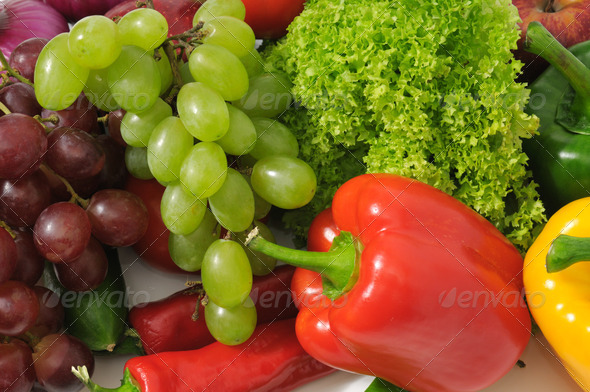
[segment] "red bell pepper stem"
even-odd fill
[[[550,247],[546,257],[546,268],[549,273],[557,272],[561,271],[578,262],[585,261],[590,261],[590,238],[584,237],[575,237],[561,234],[555,239]]]
[[[245,244],[253,250],[275,258],[291,265],[320,273],[324,282],[325,294],[332,299],[349,290],[356,282],[362,245],[348,232],[341,232],[339,236],[335,237],[332,246],[328,252],[317,252],[298,250],[284,247],[266,240],[259,236],[256,227],[250,234]]]
[[[528,24],[524,46],[525,50],[542,57],[562,73],[576,93],[572,107],[576,115],[586,117],[590,112],[590,70],[575,56],[556,40],[554,36],[538,21],[534,21]]]

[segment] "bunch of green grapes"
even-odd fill
[[[55,110],[65,109],[83,92],[94,105],[105,111],[124,110],[120,134],[127,145],[126,164],[130,174],[143,179],[154,178],[166,187],[160,204],[162,218],[170,233],[169,248],[172,259],[185,271],[200,271],[207,298],[205,319],[211,333],[218,340],[227,344],[239,344],[251,336],[256,324],[256,310],[249,296],[254,275],[270,274],[277,260],[250,251],[243,243],[248,232],[256,225],[262,236],[274,242],[273,234],[260,220],[268,214],[273,205],[283,209],[293,209],[308,204],[316,191],[316,177],[311,167],[297,157],[299,150],[298,142],[290,130],[276,119],[293,101],[290,91],[291,84],[284,76],[264,72],[252,29],[244,22],[245,8],[241,0],[207,0],[195,14],[192,28],[185,37],[169,39],[166,19],[153,8],[139,8],[123,16],[117,23],[103,16],[91,16],[78,21],[69,32],[54,38],[40,54],[35,80],[35,89],[41,106]]]

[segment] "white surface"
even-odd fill
[[[485,392],[555,392],[579,392],[583,390],[569,377],[561,364],[551,351],[547,343],[542,336],[534,336],[531,340],[521,359],[527,364],[525,368],[516,367],[502,379],[492,386],[486,389]],[[184,283],[188,280],[195,280],[193,275],[172,275],[159,272],[143,263],[131,249],[123,248],[120,252],[122,266],[130,295],[130,305],[148,300],[153,301],[167,296],[185,287]],[[373,378],[350,374],[343,372],[338,372],[299,388],[295,392],[312,392],[325,391],[352,392],[363,391],[371,382]],[[93,380],[103,387],[113,388],[119,386],[124,364],[128,356],[106,358],[98,356]]]

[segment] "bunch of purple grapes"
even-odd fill
[[[31,39],[20,44],[7,60],[10,67],[18,72],[19,77],[3,75],[0,97],[0,251],[0,391],[31,391],[36,380],[48,391],[80,390],[81,386],[70,370],[72,366],[86,365],[91,371],[94,364],[92,353],[82,341],[63,333],[64,310],[57,295],[39,284],[46,260],[50,262],[60,283],[67,289],[73,291],[93,290],[101,284],[107,274],[108,262],[103,245],[115,247],[129,246],[139,240],[147,229],[148,219],[147,210],[139,197],[122,189],[127,175],[124,158],[125,144],[119,136],[107,133],[99,118],[104,115],[81,94],[69,108],[58,111],[44,110],[36,100],[33,86],[35,62],[47,40]]]

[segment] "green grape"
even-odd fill
[[[164,94],[170,87],[173,82],[173,77],[172,68],[168,57],[163,49],[159,47],[158,52],[158,57],[160,57],[156,59],[156,64],[158,65],[158,69],[160,73],[161,85],[160,91],[160,95]]]
[[[189,192],[201,199],[208,198],[220,189],[224,182],[227,176],[227,158],[222,148],[214,142],[199,142],[193,146],[184,160],[180,169],[180,179],[185,191]]]
[[[146,180],[154,178],[149,168],[147,160],[147,147],[139,147],[127,146],[125,150],[125,161],[126,167],[129,173],[134,177],[140,179]]]
[[[264,70],[264,62],[258,50],[254,48],[255,49],[250,49],[248,53],[240,58],[240,60],[246,69],[249,78],[260,75]]]
[[[90,70],[89,74],[83,91],[89,101],[98,108],[106,112],[114,111],[120,108],[120,107],[110,92],[107,79],[108,68],[97,70]]]
[[[189,66],[191,74],[196,81],[202,83],[219,92],[225,101],[231,101],[240,99],[248,90],[249,82],[247,72],[244,66],[238,58],[228,50],[220,46],[211,44],[203,44],[194,49],[189,58]]]
[[[200,21],[205,22],[220,16],[231,16],[244,21],[246,10],[242,0],[209,0],[202,4],[193,17],[193,26],[196,26]]]
[[[117,58],[121,51],[122,45],[119,39],[119,32],[117,24],[107,17],[100,15],[92,15],[84,18],[75,23],[70,31],[68,39],[68,45],[70,53],[76,62],[81,66],[92,69],[100,69],[105,68],[112,64]]]
[[[251,120],[245,113],[229,104],[227,104],[229,115],[229,129],[223,137],[216,141],[223,149],[227,154],[239,156],[246,154],[254,148],[257,138],[257,132]]]
[[[208,248],[215,240],[219,239],[221,228],[211,211],[207,209],[204,217],[198,228],[193,232],[186,235],[181,235],[170,233],[168,244],[170,255],[175,264],[179,266],[183,270],[192,272],[200,270],[205,253]]]
[[[76,101],[82,91],[89,74],[89,69],[81,66],[74,60],[70,54],[68,47],[68,33],[63,33],[56,36],[48,42],[40,52],[35,66],[34,75],[34,89],[37,100],[42,107],[51,110],[62,110],[68,107]]]
[[[252,250],[245,245],[244,245],[249,232],[245,231],[240,233],[236,234],[238,240],[244,249],[248,257],[252,270],[253,275],[259,276],[263,276],[268,274],[275,268],[277,261],[275,258],[266,255]],[[254,223],[259,231],[259,235],[270,242],[277,243],[273,233],[263,222],[255,221]]]
[[[285,209],[293,209],[301,207],[309,203],[315,194],[317,183],[316,175],[311,167],[306,163],[298,158],[285,156],[278,156],[269,156],[257,161],[253,168],[251,179],[252,186],[256,193],[273,205]]]
[[[293,97],[291,92],[292,84],[288,78],[282,73],[264,73],[250,79],[248,92],[238,100],[232,102],[236,107],[242,110],[251,117],[265,117],[272,118],[281,114],[289,108],[293,103]]]
[[[190,72],[189,64],[187,61],[186,63],[182,63],[179,68],[180,68],[180,75],[182,80],[184,84],[194,83],[195,81],[191,73]]]
[[[256,309],[251,298],[249,296],[244,303],[230,309],[221,307],[210,301],[205,305],[205,321],[209,331],[216,340],[226,345],[237,345],[246,342],[252,335],[256,327],[257,319]]]
[[[220,16],[216,18],[208,21],[203,25],[203,30],[206,34],[203,43],[208,44],[214,44],[224,47],[238,57],[242,57],[248,55],[250,51],[255,48],[256,39],[253,31],[248,24],[241,20],[230,16]]]
[[[151,135],[155,127],[162,121],[167,118],[172,116],[173,112],[171,106],[160,98],[158,98],[150,110],[139,113],[126,112],[121,122],[120,128],[121,136],[128,145],[136,147],[147,147]]]
[[[218,239],[211,244],[204,255],[201,268],[201,275],[203,286],[210,301],[225,308],[232,308],[243,303],[248,296],[252,288],[252,284],[253,280],[251,267],[246,253],[240,244],[232,240]]]
[[[252,189],[251,184],[251,179],[249,175],[243,174],[244,179],[247,181],[252,190],[254,198],[255,205],[254,220],[259,220],[266,217],[269,213],[272,207],[272,205],[261,197]]]
[[[224,136],[227,132],[229,128],[229,114],[226,103],[219,93],[206,85],[198,82],[185,84],[180,90],[177,97],[177,108],[179,116],[187,129],[194,137],[202,141],[209,142],[214,141]]]
[[[148,8],[139,8],[125,14],[118,23],[120,38],[123,45],[134,45],[142,48],[147,51],[153,50],[162,44],[168,36],[168,24],[165,17],[156,10]]]
[[[299,150],[299,145],[297,139],[289,129],[277,120],[261,117],[251,118],[258,136],[255,147],[248,153],[257,160],[270,155],[280,155],[297,157]]]
[[[198,228],[204,218],[207,207],[206,201],[201,200],[184,191],[184,190],[178,181],[167,185],[167,186],[162,196],[160,209],[163,222],[170,232],[181,235],[185,235],[189,234]]]
[[[154,129],[150,137],[148,144],[148,163],[150,170],[156,179],[163,184],[176,181],[180,178],[181,167],[185,158],[193,146],[194,141],[193,136],[189,134],[179,118],[172,116],[161,121]]]
[[[215,193],[209,197],[209,203],[211,210],[221,225],[231,232],[240,232],[246,230],[251,224],[254,218],[255,206],[253,193],[249,185],[240,173],[229,167],[227,171],[227,176],[221,188]]]
[[[116,101],[124,110],[138,113],[150,109],[159,96],[161,86],[160,73],[157,65],[153,57],[142,49],[136,46],[123,46],[121,53],[117,60],[108,68],[107,79],[110,91]]]

